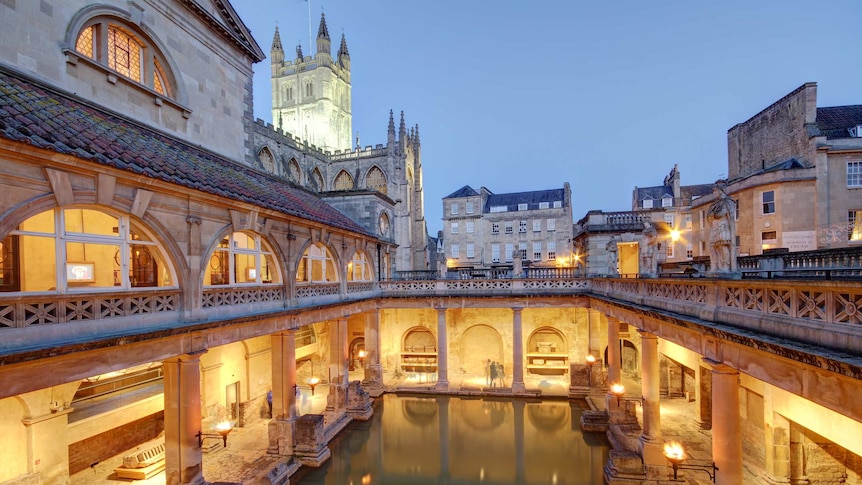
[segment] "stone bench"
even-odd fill
[[[119,478],[125,478],[139,480],[147,479],[160,472],[165,469],[165,444],[164,442],[139,452],[123,457],[123,466],[113,469]]]

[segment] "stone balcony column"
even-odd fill
[[[330,322],[330,337],[329,348],[330,352],[329,373],[329,393],[327,397],[326,413],[336,419],[346,411],[346,394],[349,377],[348,373],[349,357],[347,329],[347,317],[339,317]]]
[[[607,382],[609,387],[615,383],[621,383],[621,364],[620,335],[619,331],[620,321],[614,317],[608,316],[607,321],[608,346],[607,350],[608,366],[608,377]],[[625,401],[618,400],[614,395],[609,392],[606,395],[606,407],[611,423],[622,423],[625,418]]]
[[[661,473],[666,473],[666,460],[663,455],[663,444],[660,420],[660,386],[658,340],[657,336],[639,329],[642,344],[641,355],[643,412],[642,433],[639,439],[640,451],[648,470],[648,477],[651,472],[655,472],[655,478],[660,478]]]
[[[708,359],[703,359],[712,369],[712,442],[713,458],[719,470],[716,479],[716,485],[739,485],[743,483],[742,437],[740,410],[739,387],[739,372],[731,367]]]
[[[522,394],[525,392],[524,376],[524,351],[522,327],[522,314],[523,308],[519,307],[513,307],[513,361],[512,394]]]
[[[165,360],[163,364],[165,441],[165,485],[199,485],[204,483],[202,468],[202,453],[198,440],[198,433],[202,431],[201,390],[200,353],[185,354]]]
[[[268,429],[269,440],[268,453],[273,455],[288,456],[293,453],[296,412],[296,365],[295,330],[288,330],[271,335],[272,397],[272,419],[269,424]]]
[[[372,396],[376,397],[382,394],[383,388],[382,369],[379,352],[380,346],[379,320],[380,316],[380,310],[376,309],[365,313],[365,319],[364,338],[366,355],[365,362],[365,366],[362,385]]]
[[[436,308],[438,320],[437,329],[437,367],[438,377],[435,389],[441,391],[447,391],[449,386],[448,375],[448,354],[447,331],[446,308]]]

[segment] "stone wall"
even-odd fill
[[[69,473],[73,474],[86,469],[92,464],[131,449],[140,444],[156,438],[164,432],[164,412],[162,411],[98,435],[69,445]]]

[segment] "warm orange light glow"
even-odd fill
[[[589,364],[593,364],[596,362],[596,358],[591,354],[588,354],[586,357],[586,362]]]
[[[674,243],[675,242],[679,241],[680,237],[680,231],[676,229],[672,229],[670,233],[671,239]]]
[[[218,423],[215,427],[215,429],[220,435],[224,436],[231,432],[233,427],[232,423],[229,421],[223,421]]]
[[[307,380],[307,383],[313,387],[314,386],[320,383],[320,378],[316,376],[313,376]]]
[[[686,458],[685,451],[680,442],[672,441],[665,444],[664,448],[663,453],[666,458],[673,463],[679,464]]]
[[[624,395],[625,394],[625,390],[624,386],[620,383],[615,383],[610,386],[610,392],[615,396],[618,398]]]
[[[365,350],[363,349],[358,351],[358,358],[361,359],[362,359],[366,358],[367,354]]]
[[[367,473],[361,477],[361,484],[364,485],[370,485],[371,483],[371,474],[369,473]]]

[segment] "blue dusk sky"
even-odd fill
[[[804,83],[818,83],[818,107],[862,104],[862,1],[758,0],[701,1],[697,0],[518,1],[500,0],[311,0],[312,36],[316,37],[321,11],[325,12],[335,55],[342,33],[346,34],[352,66],[353,131],[359,131],[362,146],[385,143],[389,110],[404,111],[408,126],[420,125],[427,225],[432,236],[442,227],[442,198],[466,184],[500,193],[558,188],[570,182],[575,221],[591,210],[630,210],[632,188],[660,185],[665,175],[678,163],[683,185],[713,182],[727,174],[726,133]],[[277,22],[287,57],[300,42],[306,56],[315,52],[309,44],[308,3],[300,0],[232,0],[233,5],[268,55]],[[271,122],[270,64],[268,60],[254,66],[255,117]]]

